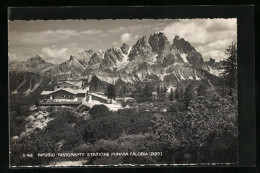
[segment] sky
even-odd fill
[[[20,20],[13,21],[9,21],[8,44],[9,42],[9,61],[24,61],[39,54],[45,61],[53,63],[60,63],[69,59],[70,56],[90,49],[98,51],[99,50],[105,50],[114,46],[120,46],[124,43],[131,45],[135,44],[138,39],[144,36],[148,36],[156,32],[163,32],[171,43],[176,35],[190,42],[202,56],[204,60],[208,60],[210,57],[216,59],[216,61],[222,60],[226,56],[225,51],[231,43],[237,41],[237,20],[234,18],[230,19],[158,19],[130,20],[126,19],[114,20],[41,20],[24,21]]]

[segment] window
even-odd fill
[[[73,88],[73,86],[70,87]]]
[[[67,88],[66,84],[64,87],[65,88]]]
[[[60,86],[57,86],[57,88],[60,88]]]

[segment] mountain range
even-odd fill
[[[46,62],[38,55],[22,62],[9,62],[9,69],[10,94],[18,94],[27,95],[36,91],[40,91],[49,87],[59,80],[72,80],[81,79],[87,81],[90,85],[93,77],[105,83],[125,85],[129,85],[133,86],[148,82],[156,84],[160,83],[166,86],[175,87],[179,85],[185,85],[188,83],[203,84],[212,87],[218,84],[219,79],[221,62],[216,62],[212,58],[208,61],[204,61],[200,53],[187,41],[177,36],[170,42],[162,32],[157,32],[147,37],[139,38],[134,45],[128,45],[124,43],[121,47],[112,47],[104,51],[99,51],[89,50],[81,52],[76,55],[71,55],[68,60],[59,64],[53,64]]]

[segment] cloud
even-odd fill
[[[196,48],[197,51],[201,53],[205,60],[208,60],[209,58],[213,58],[217,60],[220,60],[226,57],[225,52],[225,51],[232,42],[233,40],[231,38],[227,38],[229,39],[218,40],[214,42],[209,43],[209,44],[198,46]]]
[[[217,50],[212,50],[214,51],[203,52],[202,55],[204,57],[208,57],[203,59],[208,60],[209,60],[210,57],[213,58],[218,61],[222,60],[226,57],[225,52]]]
[[[9,35],[9,43],[11,44],[30,45],[40,45],[53,44],[57,44],[61,42],[63,42],[69,39],[69,38],[73,38],[81,35],[80,34],[78,31],[74,30],[63,30],[59,29],[61,30],[51,30],[36,32],[10,32]]]
[[[71,55],[77,55],[79,53],[84,51],[84,49],[83,48],[79,48],[77,47],[77,43],[72,43],[65,45],[68,47],[58,48],[52,48],[46,47],[42,48],[42,58],[43,56],[46,60],[47,61],[56,64],[56,63],[60,63],[65,61],[68,60]]]
[[[125,33],[120,36],[122,37],[120,37],[122,42],[128,42],[131,38],[132,34],[128,33]]]
[[[112,43],[112,46],[118,46],[119,44],[119,43],[115,41],[115,42]]]
[[[18,58],[16,54],[14,54],[8,53],[9,61],[18,61]]]
[[[194,44],[207,44],[216,40],[228,38],[233,38],[231,39],[236,40],[237,30],[236,19],[184,19],[177,22],[173,22],[175,23],[170,24],[163,29],[163,31],[170,41],[171,40],[173,39],[175,35],[177,35]]]
[[[109,29],[107,32],[111,34],[115,34],[127,32],[135,32],[140,30],[145,27],[142,26],[144,25],[137,24],[139,25],[133,25],[125,27],[122,26],[120,27]]]
[[[100,34],[104,31],[98,30],[89,30],[85,31],[82,31],[80,32],[81,34],[92,35]]]
[[[67,55],[67,50],[68,50],[67,48],[55,49],[50,48],[46,47],[44,47],[43,49],[42,47],[42,52],[46,55],[51,58],[62,58]]]
[[[237,20],[234,18],[230,19],[185,19],[176,21],[168,25],[162,30],[170,41],[172,42],[173,38],[177,35],[183,38],[191,43],[202,55],[204,59],[208,59],[210,57],[219,59],[223,58],[225,50],[231,42],[236,42],[237,38]]]

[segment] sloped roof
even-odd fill
[[[43,95],[48,95],[62,90],[73,94],[86,93],[88,91],[88,87],[87,89],[73,90],[75,89],[66,88],[62,88],[54,91],[44,91],[40,94]]]
[[[48,95],[52,93],[54,91],[41,91],[43,92],[39,95]]]
[[[82,81],[63,81],[58,83],[59,84],[65,83],[79,87],[81,87],[82,83]]]
[[[78,93],[85,93],[90,89],[88,88],[84,89],[74,90],[75,91]],[[73,90],[73,89],[72,88],[72,90]]]
[[[109,99],[107,97],[99,94],[93,93],[89,93],[92,95],[106,100]]]

